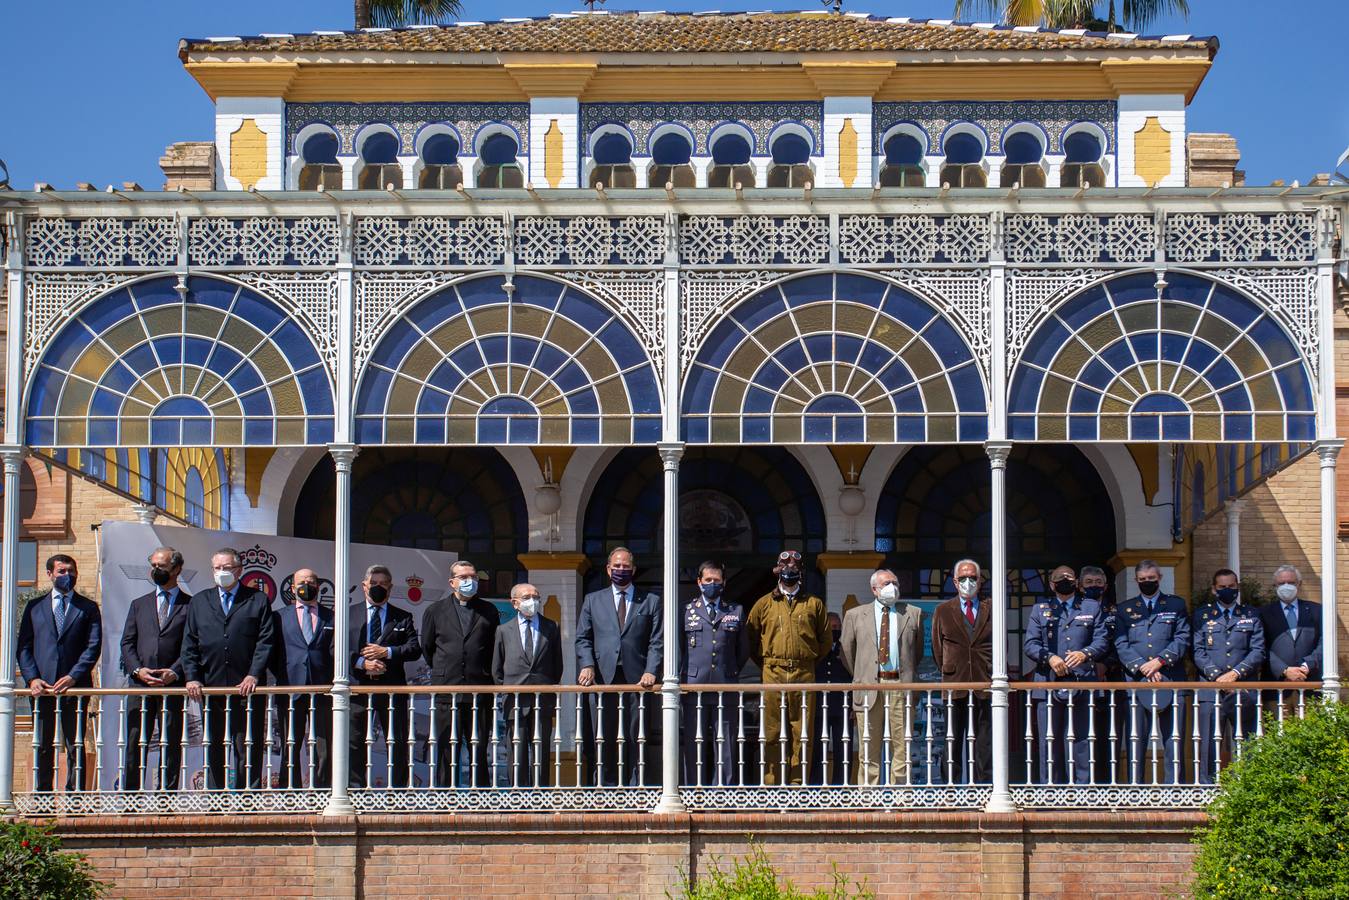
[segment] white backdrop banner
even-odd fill
[[[335,579],[333,542],[257,534],[109,521],[102,524],[100,563],[103,625],[102,686],[121,687],[131,683],[121,664],[121,639],[132,600],[153,590],[147,557],[156,547],[169,546],[182,552],[185,562],[180,582],[190,594],[212,588],[210,557],[219,548],[233,547],[243,555],[244,582],[271,597],[274,609],[293,603],[292,574],[301,567],[315,570],[321,582],[321,603],[331,606],[339,595],[349,604],[364,602],[360,584],[369,565],[386,565],[393,574],[392,605],[412,612],[420,634],[422,615],[427,606],[448,594],[448,575],[456,554],[351,543],[348,572]],[[115,789],[119,773],[116,754],[106,753],[101,778],[104,789]],[[427,683],[429,671],[421,658],[406,667],[410,683]],[[104,704],[105,721],[111,728],[121,715],[115,701]],[[515,616],[509,601],[491,598],[502,611],[503,619]],[[188,756],[188,773],[200,767],[200,752]],[[384,768],[383,756],[371,754],[376,773]],[[425,764],[419,747],[416,773],[420,778]],[[188,724],[195,736],[199,725],[194,714]]]

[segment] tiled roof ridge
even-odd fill
[[[644,18],[713,19],[747,18],[810,19],[822,21],[847,20],[885,25],[910,26],[972,32],[1004,32],[1017,34],[1051,36],[1076,40],[1064,41],[1064,48],[1080,47],[1089,41],[1095,49],[1107,42],[1125,47],[1136,44],[1161,43],[1176,46],[1208,46],[1212,51],[1217,49],[1218,37],[1189,34],[1148,34],[1092,31],[1085,29],[1056,29],[1039,26],[1021,26],[992,22],[960,21],[952,19],[885,16],[859,12],[832,13],[826,10],[655,11],[639,10],[580,10],[539,16],[506,17],[489,21],[460,21],[443,24],[415,25],[398,28],[375,28],[287,33],[262,33],[250,36],[219,36],[183,39],[180,43],[181,52],[208,46],[292,41],[305,38],[359,39],[364,36],[401,35],[430,32],[450,32],[478,27],[523,25],[591,17],[627,20]]]

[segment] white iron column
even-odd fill
[[[1344,444],[1344,439],[1320,440],[1316,448],[1320,459],[1321,545],[1322,656],[1323,695],[1333,701],[1339,700],[1340,678],[1338,662],[1337,568],[1338,526],[1336,507],[1336,463],[1338,455]]]
[[[0,815],[14,812],[13,797],[16,647],[18,610],[17,559],[20,526],[20,467],[23,463],[21,412],[24,392],[24,301],[23,253],[24,217],[10,211],[5,222],[10,238],[10,252],[4,263],[8,303],[7,314],[6,357],[3,444],[0,448],[4,482],[3,507],[3,549],[0,553]]]
[[[991,556],[990,567],[993,638],[992,659],[991,713],[993,790],[985,812],[1014,812],[1009,787],[1009,681],[1007,667],[1007,599],[1006,520],[1006,495],[1005,480],[1006,462],[1011,450],[1011,442],[990,442],[984,445],[990,461],[991,491]]]
[[[353,260],[354,220],[349,213],[339,221],[338,314],[336,318],[335,442],[328,448],[335,464],[334,569],[334,672],[332,690],[332,723],[330,747],[332,788],[329,802],[323,813],[327,815],[349,815],[355,812],[349,796],[350,702],[349,589],[351,576],[349,561],[350,533],[351,469],[359,449],[352,443],[352,395],[354,388],[354,281]]]
[[[348,444],[330,446],[329,451],[334,460],[336,472],[334,547],[334,677],[332,689],[333,710],[332,739],[330,743],[332,790],[328,805],[324,811],[325,815],[348,815],[355,812],[349,797],[350,665],[348,597],[346,591],[350,581],[349,561],[350,527],[351,471],[357,448]]]
[[[664,384],[662,432],[663,439],[658,448],[662,460],[664,484],[663,581],[663,622],[664,642],[662,696],[662,793],[654,812],[677,814],[685,811],[679,787],[680,762],[680,691],[679,678],[681,642],[678,566],[679,507],[678,472],[684,449],[680,436],[680,289],[677,239],[678,219],[671,213],[666,220],[667,241],[664,264],[663,366]]]
[[[1248,502],[1244,499],[1233,499],[1228,502],[1225,509],[1227,524],[1227,566],[1241,576],[1240,524],[1241,514]]]

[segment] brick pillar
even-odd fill
[[[1241,156],[1236,139],[1228,134],[1194,133],[1188,135],[1186,144],[1187,156],[1187,185],[1193,187],[1209,187],[1242,186],[1245,182],[1245,172],[1236,168]]]
[[[1026,883],[1027,850],[1022,822],[1018,815],[984,815],[980,830],[981,896],[987,898],[1020,898],[1027,896]]]
[[[215,184],[216,156],[215,145],[211,142],[178,142],[166,148],[165,155],[160,158],[160,166],[166,176],[164,190],[176,190],[181,187],[191,190],[213,191]]]
[[[315,900],[355,900],[358,896],[357,877],[358,857],[357,848],[358,840],[354,817],[338,817],[316,828],[314,836],[312,896]]]

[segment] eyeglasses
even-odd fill
[[[787,550],[781,552],[778,558],[779,563],[798,562],[798,563],[802,560],[802,556],[800,552],[793,550]]]
[[[521,600],[539,600],[542,598],[537,593],[532,595],[524,595],[515,599]]]

